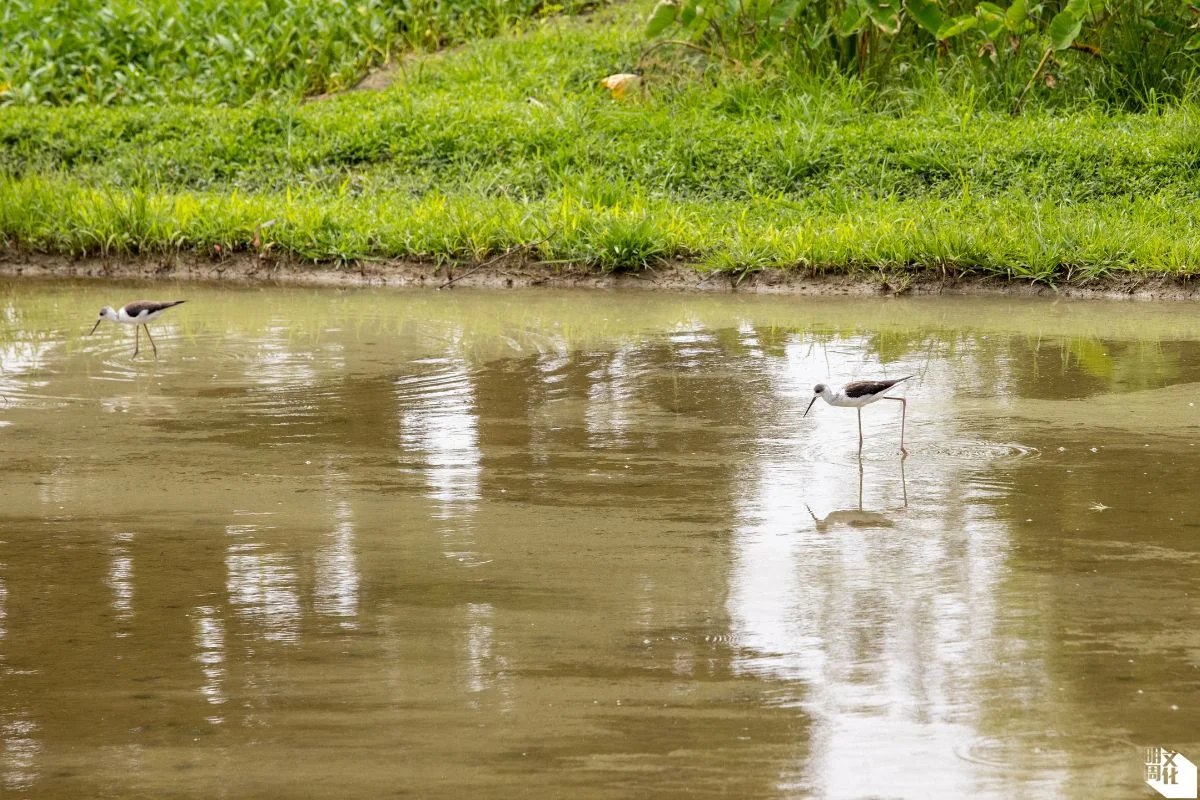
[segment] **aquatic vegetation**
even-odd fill
[[[534,14],[583,6],[570,0],[552,7],[539,0],[288,0],[119,0],[102,4],[80,0],[7,0],[0,15],[0,104],[84,104],[121,105],[170,102],[236,104],[263,97],[291,98],[343,89],[355,83],[369,67],[384,62],[395,49],[431,48],[497,33]]]

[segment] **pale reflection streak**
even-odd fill
[[[111,603],[118,622],[124,625],[131,621],[134,613],[133,602],[134,593],[133,584],[133,560],[128,548],[134,537],[134,533],[124,532],[116,534],[110,552],[110,559],[106,583],[111,590],[113,595]],[[128,631],[119,629],[113,635],[120,638],[130,635]]]
[[[207,703],[213,706],[223,705],[228,699],[224,692],[226,651],[225,624],[216,609],[210,606],[199,606],[193,612],[194,633],[193,637],[196,648],[194,658],[201,666],[203,678],[200,688],[200,692]],[[224,720],[224,716],[214,715],[206,718],[212,724],[221,724]]]
[[[44,476],[38,487],[39,500],[46,505],[54,505],[61,511],[78,489],[78,476],[68,457],[61,456],[56,458],[55,466]]]
[[[38,389],[49,385],[49,380],[35,380],[32,376],[41,366],[48,355],[59,346],[54,342],[16,341],[0,345],[0,409],[20,404],[22,397],[32,389]]]
[[[492,682],[490,672],[488,668],[492,655],[494,631],[492,625],[494,610],[490,603],[467,603],[466,610],[468,623],[466,635],[467,691],[475,693],[483,691],[491,686]]]
[[[553,423],[551,406],[565,396],[568,371],[571,361],[566,341],[556,340],[554,350],[540,353],[535,365],[542,391],[541,398],[531,400],[529,414],[531,422],[530,435],[530,458],[533,464],[543,468],[550,463],[552,434],[558,427]],[[544,476],[533,474],[529,478],[536,482]]]
[[[500,711],[511,711],[513,705],[505,675],[507,664],[505,657],[495,652],[495,609],[491,603],[467,603],[465,607],[466,621],[464,640],[465,688],[469,695],[471,707],[480,708],[483,695],[492,690],[499,691],[501,699]]]
[[[427,495],[435,505],[433,517],[441,522],[444,555],[468,566],[478,566],[488,562],[478,553],[473,530],[473,515],[481,494],[482,455],[479,445],[474,385],[466,362],[460,358],[449,357],[416,362],[415,366],[432,367],[427,371],[397,380],[397,401],[400,408],[401,435],[400,444],[405,451],[418,455],[422,463]]]
[[[634,394],[632,375],[628,362],[634,347],[629,344],[615,350],[605,362],[589,373],[588,402],[585,414],[585,424],[590,446],[619,447],[626,443],[626,434],[631,425],[629,410]]]
[[[303,445],[319,433],[324,417],[318,372],[323,365],[317,363],[322,353],[314,348],[296,347],[289,340],[289,329],[283,325],[269,329],[257,345],[253,358],[247,365],[247,377],[258,389],[247,399],[245,408],[256,413],[270,434],[265,444],[272,447]]]
[[[334,528],[327,536],[327,543],[320,547],[315,555],[314,609],[318,614],[341,618],[341,626],[349,629],[355,627],[353,619],[358,613],[360,579],[355,551],[355,527],[350,502],[343,496],[336,500],[331,497],[326,505],[333,510]],[[327,493],[333,495],[344,492],[345,474],[330,470],[325,481]]]
[[[856,414],[832,408],[800,421],[813,384],[833,373],[848,377],[863,369],[849,358],[838,361],[838,347],[814,352],[797,340],[787,345],[785,357],[763,362],[775,398],[786,398],[764,424],[759,453],[735,483],[747,489],[738,504],[728,607],[737,648],[736,669],[781,681],[780,703],[801,705],[812,719],[811,754],[779,786],[786,791],[808,786],[827,798],[905,795],[914,791],[931,796],[969,796],[979,779],[972,765],[955,757],[955,746],[978,735],[970,710],[972,693],[993,663],[986,644],[994,621],[999,559],[1008,535],[1000,523],[979,513],[960,519],[913,515],[904,510],[899,460],[877,455],[866,460],[865,508],[875,516],[850,529],[813,523],[847,511],[858,514],[858,460],[845,457],[857,447]],[[926,458],[920,483],[924,507],[953,507],[970,488],[960,483],[961,464]],[[925,379],[929,386],[953,385],[944,365],[933,365]],[[952,424],[920,427],[919,437],[955,436]],[[868,431],[895,423],[890,414],[870,420],[863,414]],[[868,433],[868,451],[886,450],[892,443]],[[920,416],[937,414],[936,398],[925,396]],[[899,775],[928,776],[917,786],[900,786]],[[860,354],[863,341],[852,341],[846,351]]]
[[[12,791],[21,791],[30,789],[40,777],[35,764],[43,747],[36,737],[40,726],[25,714],[18,714],[13,718],[0,720],[0,742],[3,746],[0,752],[0,778],[5,789]]]
[[[36,737],[39,727],[26,713],[19,712],[14,715],[0,716],[0,785],[11,792],[30,789],[40,777],[35,767],[37,758],[43,747]],[[0,641],[6,637],[8,589],[4,580],[0,577]],[[0,663],[5,662],[4,654],[0,652]]]
[[[317,353],[311,349],[292,347],[288,340],[291,330],[286,326],[276,326],[268,329],[257,343],[258,347],[255,356],[249,364],[247,376],[260,385],[294,387],[311,382],[315,379],[316,370],[313,363]]]
[[[226,589],[233,612],[267,640],[294,644],[298,641],[301,623],[301,606],[298,573],[294,557],[268,550],[268,544],[257,539],[256,534],[271,527],[254,524],[234,524],[226,526]],[[311,347],[295,347],[290,340],[292,332],[288,325],[273,325],[257,340],[254,354],[246,369],[246,377],[264,390],[255,400],[257,412],[269,419],[273,432],[269,445],[294,443],[310,438],[322,412],[314,386],[317,382],[318,358],[330,352]],[[332,352],[333,365],[344,366],[340,351],[335,348]],[[241,516],[263,516],[242,510]]]
[[[683,369],[693,369],[701,366],[703,357],[713,353],[717,340],[713,333],[698,322],[680,323],[668,336],[674,359],[674,366]]]
[[[439,521],[444,555],[469,568],[491,563],[479,553],[474,537],[474,516],[481,493],[482,463],[474,384],[465,361],[452,356],[416,362],[428,370],[397,380],[397,401],[400,408],[401,446],[407,452],[417,455],[423,465],[427,497],[434,503],[433,518]],[[461,648],[465,687],[471,707],[480,708],[483,696],[501,680],[504,660],[495,653],[494,607],[489,603],[467,602],[463,607],[465,619]],[[505,709],[508,705],[507,693],[501,686]]]
[[[252,524],[227,525],[226,532],[229,539],[226,551],[226,586],[230,602],[236,613],[248,623],[257,627],[263,639],[292,643],[298,640],[300,624],[300,604],[296,569],[291,560],[282,554],[265,552],[265,545],[254,538],[260,527]]]

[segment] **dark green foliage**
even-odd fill
[[[117,105],[172,102],[236,105],[261,96],[292,98],[347,88],[397,48],[428,48],[495,33],[524,17],[564,7],[579,8],[583,1],[550,6],[541,0],[105,0],[5,0],[0,15],[0,104],[84,104]]]
[[[771,63],[806,75],[826,75],[835,71],[865,79],[885,89],[907,83],[902,74],[915,66],[932,67],[944,74],[955,73],[996,103],[1012,102],[1021,88],[1038,80],[1069,94],[1097,98],[1129,108],[1143,108],[1163,98],[1181,99],[1189,90],[1200,50],[1199,13],[1192,5],[1174,0],[1010,0],[1009,5],[975,0],[660,0],[647,17],[646,36],[684,36],[721,58],[742,63]],[[679,55],[692,58],[692,50],[680,49]]]

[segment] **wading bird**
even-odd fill
[[[902,403],[902,416],[900,440],[900,453],[906,457],[907,453],[904,447],[904,431],[906,412],[906,400],[902,398],[885,396],[886,392],[901,382],[910,379],[911,375],[895,380],[851,382],[837,389],[824,384],[817,384],[814,388],[814,396],[804,414],[805,417],[818,398],[824,399],[829,405],[837,407],[854,407],[858,410],[859,452],[861,456],[863,441],[861,419],[861,408],[880,399],[893,400]]]
[[[89,335],[93,334],[104,319],[119,323],[135,325],[135,350],[132,358],[137,357],[140,347],[140,334],[139,327],[145,327],[157,360],[157,350],[146,323],[155,319],[167,310],[186,301],[181,300],[173,301],[151,301],[143,300],[126,304],[116,311],[110,306],[103,307],[99,313],[99,318]]]

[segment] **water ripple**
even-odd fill
[[[1038,731],[993,737],[979,737],[956,748],[955,753],[958,758],[972,763],[1008,769],[1015,767],[1033,770],[1063,770],[1065,765],[1100,764],[1134,757],[1136,747],[1132,743],[1115,738],[1098,735],[1069,735],[1053,731]]]

